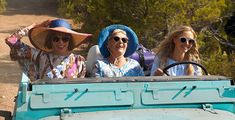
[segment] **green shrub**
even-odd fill
[[[4,12],[6,10],[6,6],[7,4],[6,0],[0,0],[0,13]]]

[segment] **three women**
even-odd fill
[[[11,35],[6,39],[6,43],[11,47],[11,58],[19,61],[23,65],[23,69],[31,79],[54,78],[73,78],[84,77],[86,71],[85,60],[82,56],[72,53],[73,49],[81,44],[84,40],[88,38],[91,34],[78,33],[72,30],[67,21],[60,19],[56,19],[51,21],[46,21],[37,25],[32,25]],[[123,25],[111,25],[101,30],[98,40],[99,49],[103,59],[97,60],[92,73],[92,77],[111,77],[134,76],[144,76],[143,71],[138,62],[127,57],[136,51],[138,43],[138,37],[132,29]],[[190,61],[199,62],[200,60],[197,46],[196,35],[193,29],[188,26],[179,26],[172,31],[167,35],[165,40],[161,43],[154,61],[151,72],[151,75],[164,75],[162,69],[168,65],[176,62],[185,61]],[[201,75],[201,69],[193,65],[179,65],[168,70],[170,75],[178,76],[181,75]],[[29,31],[29,38],[35,49],[25,44],[20,41],[22,35],[28,34]]]

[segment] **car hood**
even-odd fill
[[[42,119],[45,120],[61,120],[59,119],[68,120],[75,120],[73,119],[80,120],[233,120],[235,119],[235,115],[233,113],[225,111],[220,110],[206,111],[202,109],[184,108],[161,108],[159,109],[141,109],[121,110],[102,111],[92,112],[76,113],[59,116],[52,116]]]

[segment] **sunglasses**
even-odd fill
[[[190,44],[194,44],[195,42],[195,40],[193,39],[183,37],[179,39],[182,43],[188,42]]]
[[[128,39],[126,38],[121,38],[117,36],[116,36],[112,38],[115,40],[113,41],[118,42],[120,40],[124,43],[128,43]]]
[[[54,42],[59,42],[61,39],[64,43],[67,42],[72,38],[69,36],[59,36],[61,37],[57,36],[54,36],[52,40]]]

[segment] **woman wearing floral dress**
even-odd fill
[[[10,55],[12,60],[17,60],[20,64],[24,73],[33,81],[37,79],[50,78],[80,78],[84,77],[86,72],[85,65],[85,59],[81,55],[72,53],[73,49],[81,44],[84,40],[88,38],[92,34],[79,33],[72,30],[70,24],[66,21],[62,19],[57,19],[53,20],[48,20],[43,22],[39,24],[34,24],[20,30],[12,34],[5,39],[11,50]],[[28,34],[30,41],[34,47],[32,47],[24,43],[20,40],[23,36]]]

